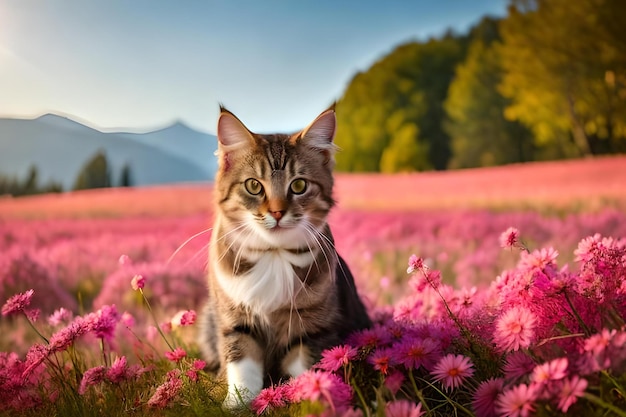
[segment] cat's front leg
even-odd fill
[[[246,334],[234,331],[230,334],[225,335],[224,339],[225,365],[228,387],[228,391],[225,399],[223,403],[223,407],[230,410],[245,407],[259,394],[263,387],[264,373],[263,362],[261,359],[261,350],[256,341]]]
[[[282,362],[282,368],[283,374],[289,375],[293,377],[296,377],[303,373],[311,368],[315,361],[315,360],[309,347],[301,343],[290,349],[283,359]]]

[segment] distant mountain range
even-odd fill
[[[130,166],[132,185],[138,186],[182,182],[210,181],[214,178],[217,162],[214,152],[218,146],[216,136],[196,131],[181,123],[176,123],[166,128],[146,133],[131,133],[123,132],[105,133],[62,116],[48,114],[35,119],[20,119],[0,118],[0,175],[24,178],[31,166],[36,166],[41,184],[53,180],[62,184],[64,190],[70,190],[82,167],[100,150],[105,153],[111,169],[113,185],[119,184],[122,169],[126,163]]]

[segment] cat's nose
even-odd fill
[[[284,214],[284,211],[269,211],[270,215],[276,220],[280,220]]]

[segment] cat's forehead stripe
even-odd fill
[[[269,140],[265,148],[267,160],[270,166],[272,171],[283,170],[285,169],[288,160],[287,155],[287,151],[284,143],[278,138],[272,138],[275,140]]]

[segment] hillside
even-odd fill
[[[83,164],[99,150],[103,149],[112,168],[112,183],[117,185],[123,165],[130,164],[133,185],[145,185],[210,180],[213,176],[215,166],[211,164],[214,158],[212,154],[216,146],[215,137],[179,125],[153,132],[142,134],[104,133],[64,117],[48,114],[32,120],[18,119],[0,119],[0,175],[23,177],[31,165],[36,165],[42,182],[53,180],[61,182],[65,190],[71,189],[74,181]],[[205,165],[198,164],[198,157],[205,157]]]

